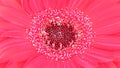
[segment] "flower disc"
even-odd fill
[[[72,10],[66,9],[59,9],[61,10],[55,9],[49,9],[39,12],[37,12],[33,15],[31,24],[32,24],[30,28],[29,27],[27,34],[28,32],[28,39],[32,42],[34,47],[37,49],[38,53],[42,53],[42,54],[46,55],[52,59],[59,60],[65,59],[69,59],[74,55],[80,54],[84,53],[85,49],[88,49],[90,46],[92,41],[93,35],[92,27],[91,26],[91,21],[90,23],[89,18],[80,11],[76,9],[70,9]]]

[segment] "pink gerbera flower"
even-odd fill
[[[120,66],[120,29],[120,5],[119,0],[65,0],[14,0],[0,0],[0,68],[119,68]]]

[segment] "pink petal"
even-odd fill
[[[61,0],[56,0],[56,2],[55,6],[56,4],[55,8],[58,9],[64,8],[68,7],[69,3],[71,0],[63,0],[65,1]],[[53,6],[54,6],[54,5],[53,4]]]
[[[115,61],[114,63],[116,64],[117,68],[120,68],[120,61]]]
[[[23,28],[19,27],[19,25],[14,24],[8,21],[1,18],[3,20],[0,20],[0,30],[1,28],[0,32],[5,32],[7,30],[23,30]],[[10,28],[7,28],[8,27]]]
[[[69,0],[63,0],[65,1],[61,0],[26,0],[28,1],[24,0],[23,1],[23,6],[28,13],[30,14],[34,14],[36,12],[44,10],[50,8],[55,9],[66,8],[69,3]]]
[[[58,60],[60,61],[56,61],[57,65],[57,68],[76,68],[76,64],[72,61],[74,60],[63,60],[65,61]]]
[[[44,5],[44,9],[53,8],[55,8],[57,4],[57,0],[40,0],[42,1]]]
[[[119,16],[120,16],[119,12],[118,12],[120,8],[117,8],[116,12],[115,9],[111,9],[113,10],[110,12],[105,13],[106,15],[102,15],[105,17],[100,17],[96,16],[99,18],[96,18],[96,22],[93,23],[93,26],[96,30],[97,32],[97,28],[99,31],[101,27],[102,28],[106,26],[108,27],[106,28],[110,27],[108,28],[113,28],[114,29],[117,24],[118,26],[116,28],[118,27],[120,23],[119,18],[120,20]],[[107,14],[107,13],[108,13],[109,14]],[[99,20],[100,20],[100,21],[99,22]],[[98,27],[99,27],[99,28],[98,29]],[[101,30],[102,30],[102,29],[101,28]]]
[[[3,65],[8,62],[8,58],[0,57],[0,67],[1,67],[3,63]]]
[[[110,62],[106,64],[108,68],[117,68],[117,66],[112,62]]]
[[[114,62],[107,62],[105,63],[98,63],[100,64],[98,68],[120,68],[118,67],[117,66]]]
[[[6,47],[6,46],[14,43],[15,42],[21,42],[23,40],[18,40],[16,41],[15,39],[7,38],[3,38],[0,42],[1,45],[0,48]],[[7,43],[6,44],[6,42],[7,42]]]
[[[120,13],[119,14],[120,6],[120,5],[115,3],[109,4],[108,2],[109,5],[106,6],[102,5],[99,6],[98,9],[96,9],[90,13],[87,14],[91,17],[91,19],[93,22],[93,28],[98,29],[99,29],[107,25],[109,25],[119,22],[120,17],[119,19]]]
[[[35,12],[40,11],[44,9],[45,9],[44,2],[41,0],[30,0],[26,2],[29,3],[29,6],[32,10],[33,11]]]
[[[120,28],[119,28],[120,27],[120,21],[114,21],[114,20],[111,21],[111,20],[107,21],[108,22],[111,23],[111,24],[106,25],[104,24],[102,27],[95,30],[97,35],[118,34],[120,33]],[[106,21],[105,21],[106,22]],[[105,25],[105,26],[104,25]]]
[[[49,8],[61,8],[62,7],[63,8],[63,5],[64,5],[64,7],[66,3],[67,5],[68,1],[66,0],[65,1],[59,0],[60,1],[54,0],[26,0],[28,1],[24,0],[23,1],[23,5],[25,9],[28,13],[33,14],[35,12],[41,11]],[[63,4],[62,6],[61,4],[62,4]]]
[[[0,0],[0,3],[5,6],[16,8],[21,8],[21,4],[19,0]]]
[[[0,68],[5,68],[5,67],[7,63],[7,62],[3,63],[0,63]]]
[[[98,68],[108,68],[106,64],[102,62],[100,63],[99,64]]]
[[[52,3],[51,5],[51,3],[55,1],[50,2],[50,0],[23,0],[23,5],[26,11],[30,14],[34,14],[36,12],[43,10],[47,8],[51,8]]]
[[[9,24],[11,22],[5,21],[5,20],[1,20],[0,27],[1,30],[0,30],[0,36],[1,38],[0,39],[2,40],[2,37],[4,39],[4,38],[7,38],[7,37],[10,38],[11,37],[11,38],[25,38],[26,35],[25,35],[26,29],[25,28],[18,27],[17,25],[14,24]],[[9,25],[8,24],[9,24]],[[8,28],[9,27],[9,28]]]
[[[89,5],[93,2],[95,1],[93,0],[84,0],[86,1],[82,0],[70,0],[70,2],[68,6],[70,8],[79,8],[80,10],[85,11]]]
[[[94,12],[102,12],[100,11],[101,9],[103,13],[107,8],[114,6],[112,5],[116,5],[119,4],[119,0],[108,0],[110,1],[106,0],[91,0],[91,2],[89,6],[88,5],[86,11],[88,14],[92,14],[93,16]]]
[[[32,59],[28,60],[28,62],[26,63],[24,68],[35,68],[33,67],[38,68],[56,68],[54,65],[54,61],[50,60],[49,61],[46,57],[45,59],[45,56],[41,55],[37,56],[31,56]]]
[[[57,61],[58,65],[57,67],[60,68],[66,68],[66,62],[61,61]]]
[[[89,50],[86,52],[85,51],[85,55],[88,55],[86,56],[91,57],[96,60],[100,62],[106,62],[113,61],[114,57],[113,59],[113,56],[110,55],[112,55],[111,52],[110,52],[106,50],[98,49],[94,47],[93,48]]]
[[[112,34],[114,35],[110,34],[112,35],[99,35],[96,37],[94,42],[95,46],[96,47],[101,49],[112,50],[110,51],[115,50],[119,50],[120,48],[120,44],[119,46],[120,42],[120,36],[116,34],[117,35]],[[93,44],[93,46],[94,46],[94,45]]]
[[[23,3],[22,4],[24,9],[29,15],[34,13],[30,6],[29,1],[30,0],[23,0]]]
[[[18,64],[20,63],[14,62],[10,62],[6,64],[5,68],[20,68],[22,67]]]
[[[17,62],[24,61],[30,57],[30,56],[35,55],[36,55],[36,51],[35,53],[31,48],[31,50],[27,50],[22,52],[14,53],[14,55],[9,57],[11,61],[14,61],[12,62],[16,61]]]
[[[20,38],[25,39],[26,36],[24,32],[23,31],[15,30],[11,30],[13,31],[5,30],[7,31],[2,31],[1,34],[3,37],[16,38]]]
[[[96,68],[94,65],[87,61],[81,58],[81,56],[74,56],[73,59],[74,63],[79,67],[86,68]],[[93,62],[94,62],[94,61],[93,60]]]
[[[76,68],[76,66],[74,62],[72,60],[68,60],[67,64],[65,64],[69,67],[66,68]]]
[[[80,54],[82,55],[78,57],[81,57],[82,60],[86,61],[95,67],[99,66],[98,65],[98,63],[99,61],[95,59],[95,58],[88,55],[84,53],[82,54]],[[78,66],[78,65],[77,64],[77,66]]]
[[[112,51],[112,55],[114,59],[115,60],[120,61],[120,49],[118,50]]]
[[[22,41],[15,39],[17,40],[14,40],[10,39],[9,41],[7,40],[0,43],[1,44],[0,49],[0,56],[4,58],[7,58],[12,61],[22,61],[26,59],[30,56],[36,53],[36,50],[34,50],[33,46],[27,41],[20,40]],[[7,43],[3,43],[7,41],[8,41]],[[24,42],[25,42],[25,43],[24,44]]]
[[[22,9],[16,9],[8,7],[0,6],[0,12],[1,10],[0,14],[0,18],[2,18],[2,19],[10,22],[7,24],[13,24],[17,26],[25,28],[25,27],[29,25],[27,24],[30,24],[30,17],[28,16],[27,15]],[[10,12],[11,11],[13,12]]]

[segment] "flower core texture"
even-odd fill
[[[28,38],[32,43],[35,48],[36,48],[37,52],[47,56],[48,57],[57,61],[57,60],[61,60],[70,59],[73,55],[82,54],[83,54],[86,49],[90,48],[91,42],[92,44],[93,37],[92,24],[89,19],[88,16],[84,15],[85,14],[81,11],[77,9],[47,9],[45,10],[40,12],[36,12],[32,17],[31,25],[30,28],[27,29],[28,37]]]

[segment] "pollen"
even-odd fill
[[[52,59],[57,61],[60,60],[64,60],[69,59],[73,56],[75,55],[82,54],[86,51],[85,50],[89,49],[93,40],[93,35],[94,37],[92,26],[92,22],[90,22],[90,20],[87,15],[83,15],[85,14],[81,11],[77,9],[47,9],[45,10],[40,12],[36,12],[32,17],[31,23],[32,25],[27,30],[28,38],[32,43],[35,48],[36,48],[37,52],[47,56],[48,57]]]

